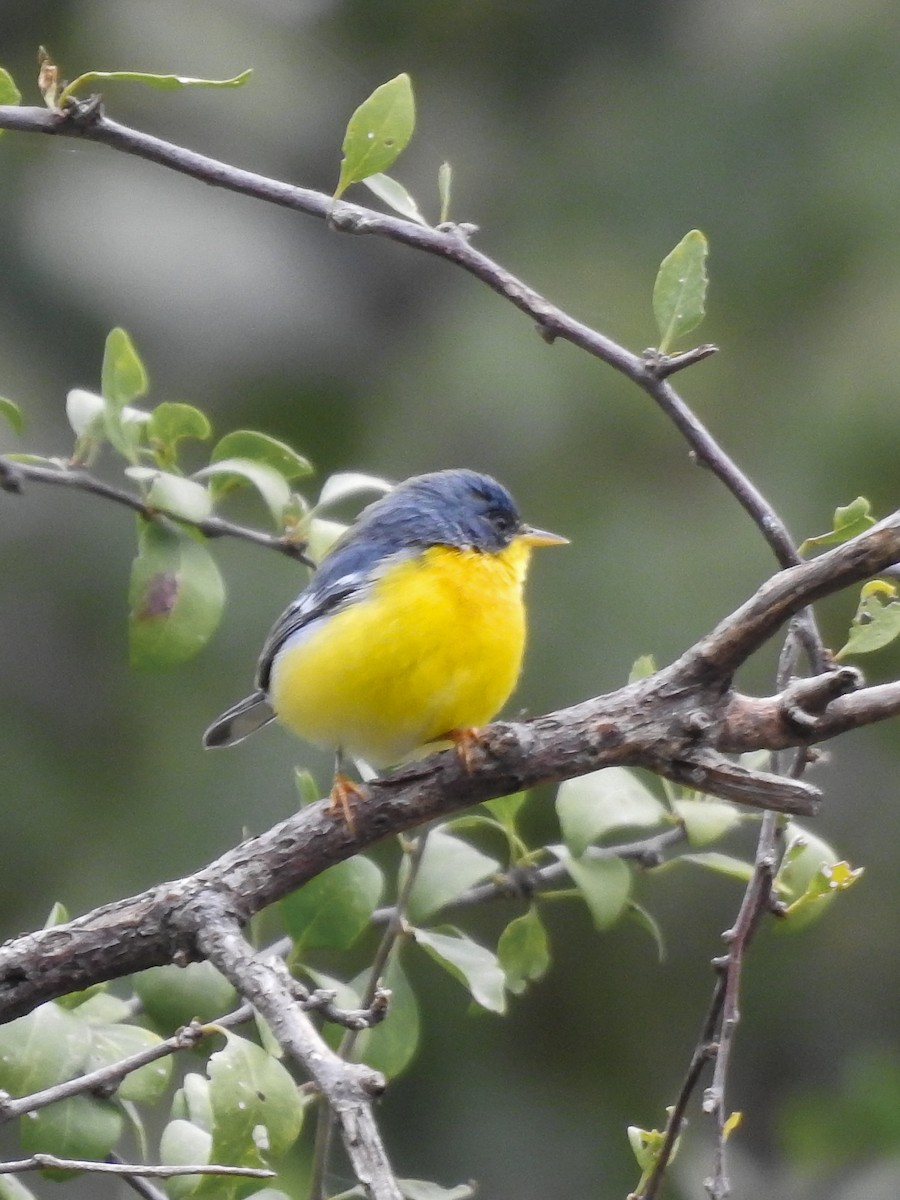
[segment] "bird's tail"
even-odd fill
[[[236,744],[272,720],[275,715],[264,692],[258,691],[239,702],[216,719],[205,732],[202,740],[205,748],[216,748]]]

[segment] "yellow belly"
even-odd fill
[[[311,743],[344,750],[379,767],[397,762],[456,728],[482,725],[495,716],[514,688],[520,671],[526,635],[522,592],[531,548],[515,541],[501,555],[434,547],[390,570],[365,599],[328,618],[308,639],[286,644],[274,660],[269,695],[279,721]]]

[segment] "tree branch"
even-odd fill
[[[699,463],[709,467],[732,493],[757,526],[782,567],[799,562],[793,540],[780,516],[678,395],[667,378],[677,368],[709,356],[709,346],[667,359],[654,352],[634,354],[565,312],[469,243],[469,227],[449,224],[431,228],[341,200],[337,202],[327,195],[244,170],[115,122],[106,116],[96,98],[61,110],[20,106],[0,106],[0,129],[81,138],[144,159],[211,185],[325,220],[331,228],[347,233],[382,237],[457,264],[532,319],[545,341],[566,340],[617,370],[645,391],[681,432]],[[803,619],[804,644],[817,670],[824,669],[823,648],[811,614]]]
[[[900,557],[900,512],[855,538],[814,560],[775,575],[751,598],[669,667],[614,692],[523,723],[498,723],[483,730],[465,765],[453,750],[433,755],[371,783],[357,813],[353,832],[329,813],[327,803],[316,804],[233,849],[196,874],[100,908],[69,923],[15,938],[0,949],[0,1019],[9,1020],[56,996],[161,963],[195,958],[201,951],[179,921],[178,913],[204,893],[226,897],[240,923],[330,866],[388,836],[492,798],[613,765],[640,766],[714,794],[781,811],[810,814],[820,794],[809,783],[745,769],[724,757],[724,750],[766,748],[770,724],[759,722],[756,741],[746,716],[753,706],[730,691],[732,672],[785,622],[814,599],[871,576]],[[881,687],[870,704],[865,691],[833,699],[801,728],[794,723],[793,743],[811,744],[885,714],[889,697]],[[782,713],[779,738],[785,737],[797,692],[793,685],[784,696],[756,704]],[[842,669],[830,685],[817,684],[819,701],[854,684],[858,676]],[[889,691],[895,705],[900,685]]]

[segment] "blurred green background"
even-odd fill
[[[440,5],[404,0],[38,0],[4,6],[0,58],[33,104],[36,46],[46,43],[69,79],[86,69],[133,69],[221,77],[256,68],[243,91],[167,93],[110,85],[106,105],[114,118],[247,168],[331,192],[347,116],[376,85],[405,69],[418,91],[418,133],[394,171],[434,218],[438,164],[454,165],[453,218],[478,224],[476,244],[576,316],[638,351],[654,341],[650,295],[658,261],[693,226],[711,239],[709,318],[698,334],[723,352],[677,379],[685,397],[801,537],[828,528],[834,508],[863,492],[881,514],[899,504],[897,330],[900,320],[900,45],[895,6],[887,1],[534,0]],[[545,711],[617,686],[642,652],[666,662],[745,598],[774,566],[759,534],[641,393],[570,345],[546,346],[519,312],[449,265],[202,185],[95,145],[7,134],[0,145],[0,392],[24,405],[29,429],[21,441],[0,428],[5,448],[64,455],[72,444],[63,409],[68,387],[97,387],[104,335],[116,323],[129,329],[152,375],[152,401],[187,400],[209,411],[218,433],[248,425],[294,443],[320,471],[359,469],[396,477],[460,463],[493,472],[513,489],[528,519],[571,535],[573,546],[535,561],[530,659],[512,710]],[[246,691],[262,636],[303,580],[296,566],[243,543],[215,546],[231,592],[220,634],[194,663],[163,675],[137,675],[127,668],[126,593],[135,532],[129,515],[98,500],[35,487],[0,499],[0,788],[0,925],[5,936],[40,923],[55,898],[77,912],[190,870],[291,811],[293,764],[328,765],[275,730],[227,755],[204,755],[199,738],[209,720]],[[599,938],[580,909],[553,907],[554,970],[505,1020],[467,1015],[464,995],[426,964],[418,976],[429,1003],[419,1061],[384,1100],[383,1117],[399,1172],[451,1182],[474,1176],[490,1197],[621,1196],[637,1181],[623,1126],[659,1126],[686,1066],[712,984],[708,961],[737,910],[737,887],[687,868],[640,881],[638,895],[661,921],[669,951],[664,963],[635,924]],[[843,739],[815,776],[828,797],[817,829],[867,876],[803,936],[763,934],[751,954],[729,1103],[747,1114],[733,1150],[734,1197],[896,1197],[900,1176],[897,738],[894,724]],[[709,1165],[706,1122],[695,1110],[671,1194],[698,1196]],[[856,599],[848,594],[822,607],[826,637],[839,646]],[[745,690],[770,691],[774,651],[743,674]],[[900,663],[889,651],[865,665],[871,679],[890,678]],[[550,829],[547,798],[532,800],[535,831]]]

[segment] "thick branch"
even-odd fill
[[[788,619],[814,599],[875,574],[900,557],[899,513],[822,557],[774,576],[747,602],[671,666],[615,692],[524,723],[496,724],[483,731],[465,766],[454,751],[439,753],[372,783],[357,810],[353,833],[322,804],[314,805],[230,851],[197,874],[104,907],[66,924],[13,939],[0,949],[0,1018],[8,1020],[57,995],[154,965],[198,956],[196,943],[176,915],[204,891],[224,897],[241,922],[334,864],[386,837],[491,798],[613,765],[641,766],[718,795],[779,810],[810,813],[818,790],[797,780],[744,770],[723,756],[722,750],[767,748],[771,724],[759,722],[756,741],[746,720],[748,702],[730,691],[731,673]],[[797,731],[795,693],[789,689],[780,700],[755,702],[762,707],[780,703],[785,713],[794,713],[795,741],[812,743],[895,711],[898,689],[873,689],[874,703],[865,691],[823,702],[827,687],[816,685],[820,712]],[[833,696],[853,684],[845,669],[836,673]]]

